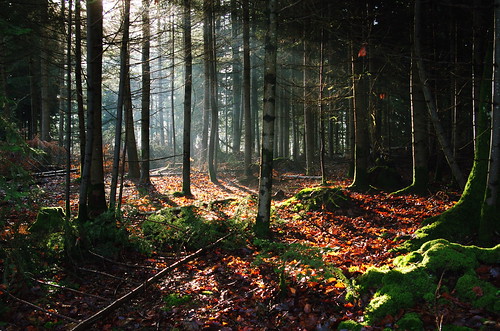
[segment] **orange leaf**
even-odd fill
[[[358,57],[363,57],[367,55],[367,52],[366,47],[364,44],[360,49],[358,53]]]

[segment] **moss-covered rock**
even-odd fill
[[[35,222],[28,228],[31,233],[49,233],[62,231],[64,229],[65,215],[63,208],[59,207],[42,207],[39,211]]]
[[[374,293],[365,310],[365,321],[369,324],[374,323],[388,315],[394,315],[401,309],[410,309],[420,302],[432,303],[436,301],[436,292],[451,291],[461,300],[472,303],[476,308],[484,308],[496,313],[500,308],[498,294],[499,289],[489,283],[478,278],[474,269],[481,264],[491,264],[500,262],[500,244],[494,248],[480,248],[476,246],[466,246],[449,242],[443,239],[439,239],[425,243],[419,250],[397,257],[394,261],[394,268],[372,268],[357,279],[357,290],[361,293]],[[438,281],[444,273],[454,276],[446,282]],[[400,328],[412,330],[413,329],[400,326]],[[408,322],[404,319],[403,324]]]
[[[324,210],[333,211],[347,206],[350,201],[349,197],[345,194],[343,189],[338,187],[316,187],[312,188],[307,188],[300,191],[293,197],[283,202],[280,206],[289,207],[296,212],[302,210],[307,211]]]

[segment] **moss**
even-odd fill
[[[322,210],[322,209],[331,211],[342,208],[348,204],[349,200],[342,189],[338,187],[316,187],[312,188],[307,188],[300,191],[293,197],[285,201],[280,205],[283,207],[292,207],[292,210],[297,211],[303,210],[307,211]]]
[[[445,240],[436,240],[424,244],[421,248],[423,259],[421,263],[425,268],[432,272],[449,271],[464,271],[477,266],[478,262],[473,249],[458,244],[450,243]]]
[[[388,315],[394,315],[401,309],[411,308],[421,300],[432,304],[435,300],[435,293],[438,287],[438,278],[445,272],[461,276],[456,285],[456,290],[460,299],[472,302],[475,307],[488,309],[497,313],[500,306],[497,294],[498,290],[495,286],[476,277],[474,268],[481,263],[499,263],[500,245],[495,248],[486,249],[475,246],[466,246],[449,242],[443,239],[439,239],[425,243],[419,250],[397,258],[394,262],[395,268],[389,270],[387,267],[369,269],[357,279],[357,289],[362,293],[371,293],[375,289],[374,294],[365,311],[365,319],[369,324],[377,321]],[[440,284],[440,290],[448,292],[447,284]]]
[[[491,284],[480,279],[476,275],[470,274],[466,274],[458,279],[455,289],[458,297],[465,301],[470,302],[475,308],[484,308],[496,313],[500,312],[500,302],[498,294],[499,289]]]
[[[358,331],[362,330],[364,326],[362,324],[352,320],[346,320],[348,321],[343,321],[339,324],[338,329],[339,330],[343,330]]]
[[[30,226],[29,231],[32,233],[48,233],[61,231],[64,229],[65,215],[63,208],[59,207],[42,207],[39,211],[35,222]]]
[[[396,324],[400,330],[423,330],[423,323],[418,314],[413,312],[409,313],[406,313]]]

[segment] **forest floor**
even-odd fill
[[[192,176],[193,198],[178,197],[174,192],[181,191],[181,173],[166,172],[152,177],[153,186],[147,190],[138,190],[134,183],[126,180],[122,200],[126,227],[130,233],[139,233],[141,226],[150,215],[163,208],[195,205],[198,212],[205,220],[222,223],[234,218],[249,225],[244,231],[248,234],[231,246],[231,237],[223,244],[209,249],[173,270],[106,317],[95,322],[93,328],[101,330],[323,330],[335,329],[339,322],[346,319],[360,320],[363,313],[363,303],[353,304],[344,298],[353,279],[372,266],[390,265],[395,255],[392,249],[411,237],[423,219],[442,212],[454,204],[459,196],[452,192],[438,191],[424,197],[410,196],[394,196],[378,192],[363,194],[346,191],[351,200],[349,204],[332,212],[324,209],[305,211],[281,204],[302,189],[319,186],[319,178],[298,176],[294,173],[275,171],[274,189],[276,193],[272,226],[275,245],[256,242],[251,235],[251,225],[255,217],[258,180],[240,181],[237,172],[220,172],[220,185],[212,184],[204,173],[194,172]],[[14,291],[2,291],[0,297],[10,309],[4,309],[1,319],[0,329],[10,330],[67,329],[94,314],[141,284],[147,279],[192,252],[180,245],[159,247],[148,255],[131,250],[122,250],[111,259],[97,255],[62,265],[46,265],[45,271]],[[39,180],[38,206],[64,206],[64,178],[56,176]],[[36,217],[36,208],[28,210],[19,210],[9,215],[5,224],[25,224],[16,228],[19,236],[28,235],[27,227]],[[435,312],[425,307],[418,307],[428,329],[435,329]],[[456,311],[447,312],[450,321],[466,314],[481,314],[476,311],[464,311],[463,305]],[[346,187],[348,183],[333,175],[332,186]],[[77,190],[77,185],[72,190],[72,204],[76,214]],[[395,317],[390,318],[372,329],[390,326]],[[314,256],[323,263],[315,266]],[[11,236],[6,229],[1,238]],[[189,241],[188,234],[179,234],[186,237],[184,243]],[[310,256],[312,261],[304,260],[304,256]],[[7,267],[2,259],[2,269]]]

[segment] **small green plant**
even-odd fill
[[[163,301],[165,304],[163,308],[162,309],[167,311],[179,306],[192,302],[193,299],[191,295],[182,295],[178,293],[173,293],[167,295],[163,297]]]

